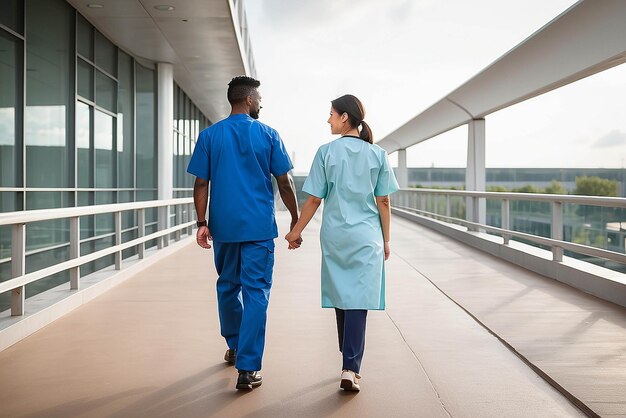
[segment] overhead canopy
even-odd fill
[[[227,84],[233,76],[245,74],[255,76],[255,70],[245,29],[245,17],[243,7],[235,7],[230,0],[99,0],[89,1],[67,0],[101,32],[121,48],[138,58],[153,62],[165,62],[173,64],[175,80],[208,118],[214,122],[226,116],[230,110],[225,93]],[[169,5],[174,7],[173,11],[159,10],[154,6]],[[96,3],[103,7],[93,8],[87,6]],[[241,1],[233,3],[242,6]]]
[[[391,152],[406,148],[467,123],[473,119],[481,119],[489,114],[620,64],[626,62],[626,0],[581,0],[457,89],[379,141],[378,145]]]

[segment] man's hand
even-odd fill
[[[212,236],[211,235],[208,227],[206,226],[202,226],[198,228],[196,237],[197,243],[199,246],[205,249],[209,249],[212,247],[211,246],[208,241],[212,240]]]

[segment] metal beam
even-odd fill
[[[457,89],[379,141],[378,144],[390,153],[406,148],[467,123],[474,119],[481,119],[492,113],[626,62],[626,0],[581,0]]]

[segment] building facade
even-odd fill
[[[203,62],[200,56],[186,57],[172,39],[191,35],[183,24],[191,20],[167,15],[188,6],[183,0],[165,8],[140,0],[124,2],[102,1],[87,4],[58,0],[5,0],[0,3],[0,212],[7,212],[141,201],[192,196],[193,178],[184,172],[199,132],[217,119],[226,116],[226,85],[230,77],[252,71],[249,41],[241,42],[245,20],[242,3],[229,1],[211,2],[206,13],[217,13],[224,25],[221,36],[236,47],[224,59],[229,65],[220,67]],[[26,273],[69,259],[69,226],[66,219],[28,224],[26,232]],[[81,218],[81,255],[108,247],[113,243],[114,223],[112,215],[96,215]],[[10,278],[11,230],[0,226],[0,282]],[[67,274],[59,274],[26,287],[27,297],[68,281]],[[137,215],[127,213],[123,220],[123,242],[137,238]],[[113,264],[110,256],[80,267],[83,275]],[[156,228],[157,210],[147,210],[146,215],[147,234]],[[143,47],[169,44],[174,53],[169,57]],[[180,20],[180,29],[160,30],[167,20]],[[195,72],[186,69],[189,58],[201,62]],[[0,311],[6,309],[10,296],[4,293],[0,298]],[[220,86],[213,95],[205,93],[209,83]],[[123,23],[126,16],[135,18],[134,13],[142,13],[131,23]],[[136,254],[133,248],[124,253],[125,258]],[[115,29],[122,23],[126,33]],[[202,105],[191,98],[201,97]],[[191,2],[196,8],[203,2]],[[178,222],[173,213],[171,222]],[[151,26],[159,31],[145,30]]]

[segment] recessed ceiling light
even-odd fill
[[[101,4],[97,3],[91,3],[87,4],[87,7],[92,8],[101,8],[105,7]]]
[[[154,8],[161,11],[171,11],[175,10],[175,7],[170,5],[155,5]]]

